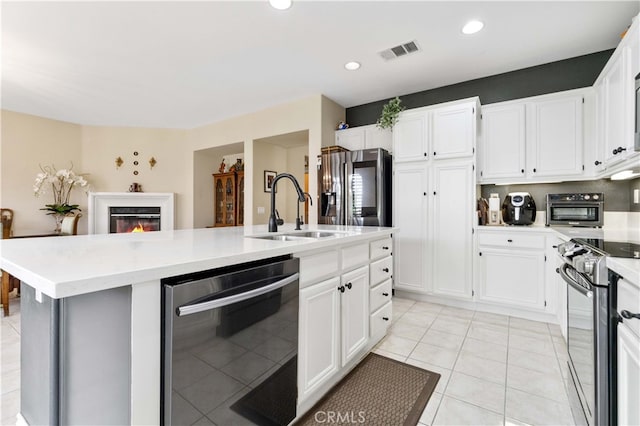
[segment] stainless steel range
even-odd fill
[[[616,405],[616,361],[617,357],[616,344],[617,325],[616,298],[618,276],[606,268],[606,256],[633,258],[640,258],[640,245],[634,243],[609,241],[602,239],[573,239],[557,248],[565,263],[558,271],[567,283],[567,332],[569,359],[568,363],[571,381],[569,388],[570,401],[574,418],[576,424],[599,425],[617,425]]]

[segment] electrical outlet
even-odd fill
[[[640,189],[634,189],[633,192],[633,203],[636,204],[640,203]]]
[[[265,214],[265,207],[257,207],[257,213],[260,214]]]

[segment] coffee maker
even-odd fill
[[[507,194],[502,205],[502,216],[504,223],[511,225],[530,225],[534,223],[536,216],[536,206],[534,201],[530,194],[526,192],[515,192]]]

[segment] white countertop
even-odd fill
[[[245,237],[251,235],[268,234],[266,225],[253,226],[181,230],[130,234],[106,234],[0,240],[0,268],[52,298],[61,298],[225,266],[270,257],[301,252],[370,238],[387,236],[395,228],[331,226],[327,225],[304,225],[303,230],[329,230],[342,232],[339,236],[290,241],[273,241]],[[294,231],[294,224],[286,224],[279,227],[279,233]]]

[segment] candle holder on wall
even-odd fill
[[[152,157],[149,159],[150,169],[153,169],[154,167],[157,163],[156,159],[153,157]]]
[[[119,155],[115,160],[115,164],[117,169],[118,169],[122,166],[124,162],[122,158]]]

